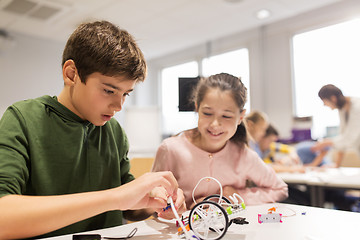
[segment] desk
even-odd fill
[[[310,190],[311,200],[312,206],[322,207],[324,203],[324,189],[328,188],[347,189],[360,190],[360,168],[340,167],[342,168],[310,168],[304,173],[277,173],[287,184],[303,184],[308,186]]]
[[[250,224],[242,225],[231,224],[226,234],[222,239],[227,240],[317,240],[324,239],[326,240],[353,239],[359,236],[360,213],[356,213],[336,210],[296,205],[275,203],[276,204],[267,204],[255,206],[248,206],[242,215]],[[135,227],[139,228],[137,232],[131,240],[179,239],[177,235],[177,228],[174,224],[161,222],[156,219],[151,219],[122,226],[94,231],[87,233],[96,233],[108,237],[118,237],[125,236]],[[258,223],[258,213],[262,214],[267,213],[268,209],[273,207],[277,207],[276,212],[290,217],[282,217],[282,223]],[[63,236],[49,238],[46,240],[72,240],[72,235],[65,235]],[[307,214],[303,215],[304,211]]]

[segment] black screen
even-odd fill
[[[191,100],[193,90],[196,86],[200,78],[201,77],[195,77],[193,78],[179,78],[179,111],[194,111],[195,109],[194,104]]]

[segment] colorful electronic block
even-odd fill
[[[275,223],[280,222],[280,223],[282,222],[281,217],[282,219],[282,214],[276,213],[270,213],[266,214],[258,214],[258,222],[261,223]]]

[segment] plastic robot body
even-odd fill
[[[233,196],[229,196],[232,202],[222,195],[222,187],[218,180],[211,177],[204,177],[198,182],[193,191],[193,199],[196,204],[191,210],[187,220],[190,227],[186,228],[184,222],[177,216],[177,220],[180,226],[180,236],[184,237],[187,239],[221,239],[226,233],[228,228],[232,222],[241,219],[241,213],[245,208],[245,204],[242,198],[238,194],[234,193]],[[220,195],[212,195],[205,198],[204,201],[197,203],[194,198],[194,192],[201,181],[206,179],[207,180],[214,180],[220,185]],[[172,208],[174,212],[174,207],[172,207]]]

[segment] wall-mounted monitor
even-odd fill
[[[191,101],[193,89],[195,88],[197,84],[200,79],[200,77],[196,77],[190,78],[180,77],[178,82],[179,84],[179,111],[193,111],[195,110],[194,103]]]

